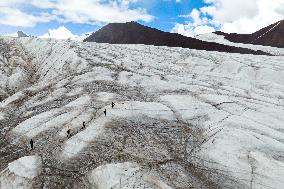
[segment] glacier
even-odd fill
[[[270,47],[234,44],[271,53],[276,56],[262,56],[200,51],[191,49],[160,47],[140,45],[115,45],[48,39],[0,37],[0,188],[9,188],[24,188],[94,188],[98,189],[141,188],[246,188],[250,189],[283,188],[284,180],[284,50]],[[40,161],[28,161],[27,165],[17,166],[16,172],[26,174],[25,167],[35,167],[37,175],[27,179],[14,173],[10,166],[28,157],[39,158],[41,162],[39,166],[29,164]],[[216,41],[233,44],[213,34],[198,37],[203,40]],[[36,149],[30,151],[29,142],[32,138]],[[67,137],[67,130],[71,130],[71,137]],[[84,121],[87,128],[81,127]],[[111,107],[113,101],[115,106]]]

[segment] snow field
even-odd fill
[[[0,72],[1,83],[0,94],[0,124],[8,131],[7,135],[0,133],[5,140],[22,149],[22,143],[17,140],[21,138],[37,138],[37,151],[55,167],[60,167],[58,175],[60,182],[56,182],[46,175],[46,186],[64,188],[71,182],[82,183],[77,179],[69,180],[64,176],[70,174],[67,170],[73,170],[76,178],[88,175],[88,181],[93,187],[104,188],[117,187],[121,177],[124,188],[132,188],[135,182],[150,188],[180,188],[206,186],[216,182],[220,188],[227,186],[231,188],[272,188],[281,189],[284,183],[283,163],[284,151],[284,118],[284,73],[283,56],[272,57],[234,54],[200,51],[188,49],[146,46],[140,45],[115,45],[48,40],[32,38],[17,39],[5,38],[6,43],[22,52],[19,56],[15,53],[19,67],[30,58],[29,64],[34,68],[33,83],[25,82],[25,89],[14,89],[17,84],[10,83],[10,78],[20,78],[19,81],[26,81],[21,68],[12,70],[13,61],[1,63],[1,68],[14,71],[12,75],[5,71]],[[191,131],[198,130],[203,132],[199,135],[201,143],[190,140],[186,144],[190,150],[190,157],[183,163],[179,158],[185,154],[175,154],[167,148],[171,143],[160,144],[158,140],[165,138],[169,141],[176,141],[181,126],[188,127]],[[117,149],[105,149],[108,156],[95,151],[88,151],[88,157],[84,151],[91,145],[100,150],[101,145],[93,141],[105,137],[106,129],[111,133],[105,142],[114,141],[112,148],[124,143],[118,140],[128,136],[125,149],[126,157],[122,162],[117,162],[115,155]],[[165,163],[170,175],[175,175],[166,179],[165,172],[154,172],[147,176],[146,169],[140,165],[161,159],[160,156],[174,159],[171,167]],[[186,168],[188,159],[196,162],[209,170],[217,170],[219,176],[202,179]],[[282,49],[256,46],[250,47],[279,55],[283,55]],[[207,40],[221,40],[219,36],[207,36]],[[98,157],[108,157],[107,161],[95,161]],[[118,133],[123,128],[132,129],[129,137],[129,131]],[[71,129],[72,137],[66,138],[66,132]],[[180,148],[180,143],[172,143],[176,145],[173,151]],[[175,174],[175,170],[182,170],[183,175]],[[152,146],[143,148],[142,144],[149,145],[150,141]],[[85,120],[86,128],[82,130],[82,124]],[[236,182],[227,184],[228,178]],[[204,181],[211,179],[211,183],[206,185]],[[115,102],[115,107],[111,109],[111,102]],[[44,134],[48,135],[49,141],[44,138]],[[106,118],[102,112],[107,109]],[[145,130],[145,125],[153,130]],[[136,142],[134,136],[142,140]],[[14,157],[8,156],[10,163]],[[161,181],[159,175],[165,176]],[[192,186],[187,181],[196,184]],[[149,143],[143,143],[149,139]],[[153,120],[158,123],[154,125]]]
[[[40,157],[38,156],[26,156],[18,159],[10,163],[9,164],[6,170],[2,171],[0,174],[0,188],[19,189],[19,188],[24,189],[32,189],[33,187],[33,179],[41,174],[42,168],[42,161]]]

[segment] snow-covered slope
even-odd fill
[[[142,45],[115,45],[38,39],[34,38],[2,38],[0,42],[1,49],[0,60],[0,149],[0,181],[10,179],[2,171],[7,169],[12,161],[25,156],[36,155],[42,159],[41,174],[36,183],[41,183],[42,188],[202,188],[282,188],[284,184],[284,60],[284,56],[259,56],[200,51],[187,49],[146,46]],[[33,138],[35,149],[30,151],[29,142]],[[71,128],[71,137],[67,138],[67,132]],[[274,52],[275,48],[266,49],[270,52]],[[26,188],[36,187],[27,184]],[[112,109],[111,102],[116,103]]]
[[[225,36],[221,35],[218,35],[214,33],[206,33],[208,34],[204,34],[195,36],[195,38],[199,39],[203,41],[211,42],[215,42],[221,44],[238,47],[246,48],[254,50],[261,50],[261,51],[269,53],[273,55],[280,56],[284,56],[284,48],[279,48],[266,46],[249,44],[237,43],[232,42],[225,39]]]
[[[41,174],[42,163],[41,162],[41,158],[37,156],[25,156],[8,164],[8,167],[4,170],[2,170],[0,178],[0,188],[7,189],[27,189],[32,188],[35,186],[39,186],[38,181],[36,178],[37,177]]]

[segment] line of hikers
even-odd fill
[[[32,151],[34,148],[34,143],[33,139],[30,140],[30,145]],[[70,138],[71,136],[71,129],[68,129],[67,132],[67,138]],[[82,130],[83,129],[87,128],[86,127],[85,122],[83,122]],[[115,104],[113,101],[111,104],[112,108],[114,108]],[[105,108],[105,110],[103,112],[106,118],[106,116],[107,112]]]

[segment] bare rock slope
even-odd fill
[[[268,55],[268,53],[258,50],[254,50],[243,48],[225,45],[220,44],[212,42],[206,42],[193,38],[183,36],[179,34],[173,33],[164,32],[156,29],[144,26],[135,22],[129,22],[127,23],[115,23],[109,24],[105,26],[85,39],[84,41],[87,42],[108,43],[111,44],[140,44],[160,46],[177,47],[211,51],[227,52],[234,53],[249,54]]]
[[[280,20],[282,21],[277,22],[251,34],[239,34],[233,33],[229,34],[222,32],[215,32],[216,34],[225,36],[225,39],[235,43],[241,43],[259,45],[276,47],[280,48],[284,48],[284,20]]]

